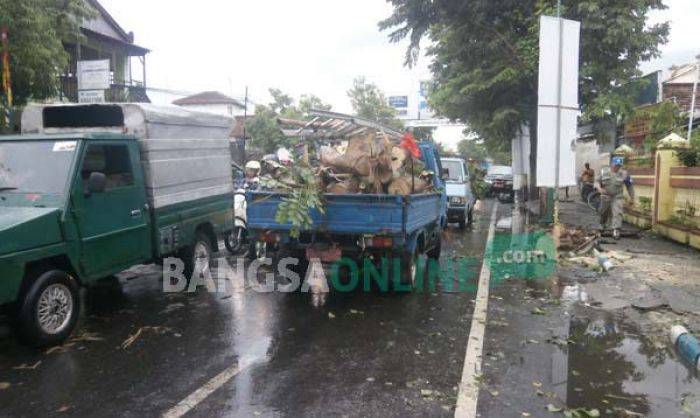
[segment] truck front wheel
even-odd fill
[[[30,277],[31,285],[25,293],[17,314],[18,332],[20,339],[25,343],[39,347],[44,347],[58,344],[69,338],[77,323],[80,312],[79,286],[74,278],[62,270],[50,270]]]
[[[464,217],[460,218],[458,222],[459,228],[460,229],[462,230],[466,228],[467,223],[466,214]]]

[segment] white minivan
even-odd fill
[[[441,163],[443,172],[442,177],[446,185],[446,192],[448,200],[448,209],[447,214],[448,222],[453,222],[458,223],[461,229],[472,222],[473,211],[476,200],[472,192],[470,178],[470,174],[466,162],[460,158],[442,158]]]

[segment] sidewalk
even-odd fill
[[[615,266],[607,273],[598,268],[569,261],[569,255],[561,251],[557,273],[550,279],[527,280],[512,278],[498,283],[492,290],[489,305],[482,380],[478,408],[480,417],[542,417],[581,416],[642,417],[700,416],[700,380],[694,367],[683,361],[669,341],[669,330],[674,323],[683,324],[696,335],[700,335],[700,252],[677,244],[648,232],[641,232],[638,238],[623,238],[615,243],[601,244],[605,254],[615,254],[624,261],[614,260]],[[560,202],[560,220],[565,227],[596,231],[599,227],[596,213],[581,202]],[[628,224],[624,229],[635,229]]]
[[[566,256],[562,258],[559,271],[560,282],[573,281],[582,282],[591,304],[605,310],[623,310],[632,319],[640,322],[648,332],[665,336],[673,323],[683,323],[695,332],[700,333],[700,252],[692,248],[678,244],[648,231],[641,231],[639,238],[623,238],[616,242],[612,239],[604,240],[603,249],[628,260],[611,259],[615,267],[608,272],[593,275],[590,268],[567,263]],[[567,227],[589,229],[599,229],[598,215],[581,202],[560,202],[560,222]],[[625,224],[624,229],[637,229]]]

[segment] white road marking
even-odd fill
[[[488,246],[492,244],[495,232],[498,202],[495,202],[490,219],[490,225],[478,284],[478,288],[465,357],[455,413],[455,418],[476,418],[479,389],[479,384],[477,380],[481,375],[482,354],[486,324],[489,295],[489,285],[491,273],[490,261],[485,258],[489,250]]]
[[[205,384],[180,402],[164,414],[161,416],[164,418],[179,418],[186,414],[210,395],[229,381],[243,369],[237,364],[231,366],[210,380]]]

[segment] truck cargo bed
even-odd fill
[[[433,222],[439,221],[440,207],[440,193],[431,193],[406,196],[380,195],[340,195],[324,194],[325,214],[315,211],[311,214],[313,221],[313,230],[336,233],[359,234],[409,234]],[[256,230],[287,231],[291,230],[291,224],[279,224],[275,219],[277,208],[286,194],[270,192],[248,192],[247,199],[248,203],[247,212],[248,228]]]

